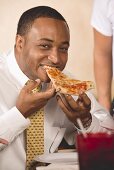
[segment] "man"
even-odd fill
[[[70,37],[69,28],[63,16],[55,10],[49,7],[41,6],[30,9],[23,13],[19,21],[17,31],[15,46],[14,51],[13,51],[5,57],[0,57],[0,77],[1,81],[0,86],[0,137],[8,141],[8,145],[0,144],[0,170],[24,170],[26,166],[26,158],[24,134],[25,129],[30,125],[29,116],[43,107],[45,112],[44,125],[44,153],[55,152],[64,137],[65,141],[70,145],[75,144],[75,134],[78,129],[77,118],[80,118],[85,128],[88,132],[105,131],[107,127],[112,130],[114,129],[114,124],[108,112],[104,111],[102,107],[97,102],[92,95],[88,93],[88,95],[81,93],[79,96],[78,101],[76,96],[56,95],[55,90],[50,82],[50,81],[43,66],[47,65],[59,68],[61,70],[63,70],[67,62],[68,54],[68,50],[70,43]],[[36,93],[32,93],[33,88],[42,85],[43,91]],[[29,83],[25,84],[29,79]]]
[[[92,17],[92,24],[94,32],[94,65],[96,82],[98,94],[99,103],[103,106],[108,110],[110,110],[111,106],[111,88],[113,71],[112,66],[112,57],[114,53],[114,50],[113,45],[114,45],[113,41],[113,37],[114,31],[113,32],[114,26],[114,14],[113,10],[114,2],[113,0],[95,0],[94,3],[94,5]]]

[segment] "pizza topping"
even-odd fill
[[[83,91],[84,92],[90,89],[94,88],[93,82],[89,81],[82,81],[73,79],[69,77],[56,68],[55,67],[45,66],[43,67],[45,68],[47,73],[53,84],[57,92],[58,90],[60,93],[74,95],[79,95],[80,91]]]

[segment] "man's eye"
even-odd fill
[[[61,47],[60,50],[64,52],[68,52],[68,48],[66,47]]]
[[[48,49],[50,46],[46,44],[40,44],[39,46],[44,49]]]

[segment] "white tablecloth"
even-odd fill
[[[55,164],[51,164],[45,167],[37,167],[36,170],[79,170],[79,166],[77,164],[73,165],[69,165]]]
[[[75,152],[75,150],[64,150],[62,151],[57,153],[45,154],[40,155],[36,156],[35,160],[39,162],[50,163],[48,166],[41,166],[36,168],[36,170],[79,170],[78,161],[78,154],[79,153]]]

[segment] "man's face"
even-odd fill
[[[69,35],[69,30],[65,22],[63,21],[50,18],[43,18],[43,17],[35,20],[31,28],[27,34],[23,36],[17,36],[16,41],[16,58],[19,65],[21,69],[29,78],[34,80],[38,78],[42,80],[43,82],[47,82],[50,80],[49,79],[44,68],[42,67],[45,65],[54,66],[60,69],[61,70],[63,70],[66,64],[68,57],[68,52],[70,36]]]

